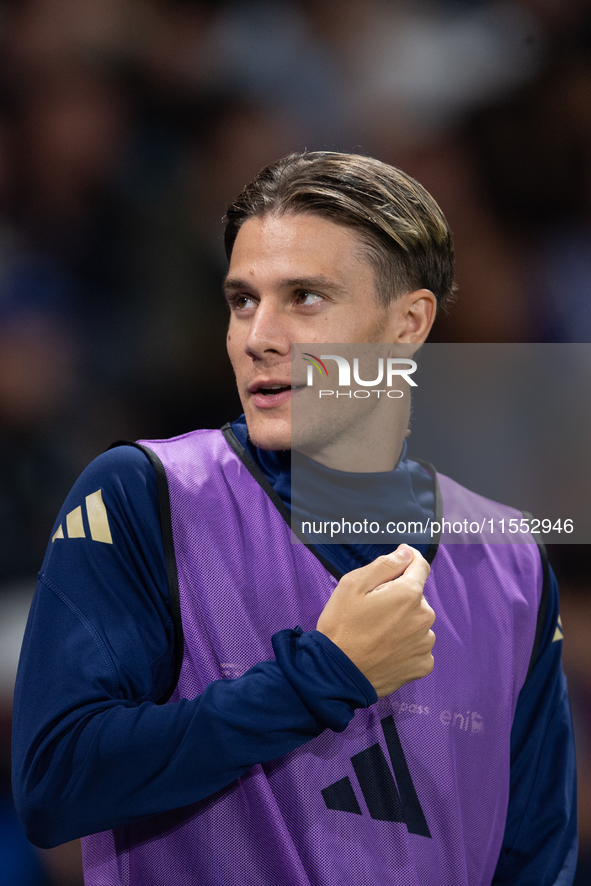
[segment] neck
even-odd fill
[[[407,432],[410,413],[410,396],[398,401],[384,401],[383,408],[377,409],[368,415],[364,415],[363,419],[348,425],[346,429],[337,434],[331,439],[300,446],[296,448],[308,457],[331,469],[351,473],[371,473],[392,471],[398,462]]]

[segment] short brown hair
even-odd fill
[[[395,167],[362,155],[325,152],[294,153],[264,168],[229,207],[226,215],[225,248],[229,259],[240,227],[250,218],[271,214],[302,213],[313,214],[356,229],[376,272],[376,288],[379,302],[386,307],[394,297],[406,292],[423,288],[431,290],[440,304],[450,297],[455,289],[453,275],[454,250],[452,234],[441,210],[435,201],[419,183]]]

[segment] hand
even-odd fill
[[[433,669],[434,661],[431,652],[436,637],[431,629],[436,615],[423,596],[423,589],[431,568],[417,550],[402,544],[395,552],[379,557],[366,566],[347,573],[337,585],[318,620],[317,630],[323,633],[347,655],[373,685],[379,698],[388,695],[406,683],[428,675]]]

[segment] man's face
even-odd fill
[[[290,214],[250,219],[243,224],[236,238],[225,286],[231,312],[227,343],[251,440],[262,449],[289,449],[291,442],[291,399],[295,393],[291,389],[291,345],[298,342],[321,343],[391,342],[408,339],[407,298],[396,299],[385,309],[376,300],[374,269],[363,253],[361,240],[353,230],[315,215]]]

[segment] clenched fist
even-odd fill
[[[347,655],[373,685],[379,698],[388,695],[406,683],[428,675],[433,669],[434,661],[431,653],[436,637],[431,629],[436,615],[423,596],[423,589],[431,568],[417,550],[402,544],[395,552],[380,557],[366,566],[346,574],[337,585],[318,620],[317,630],[323,633]]]

